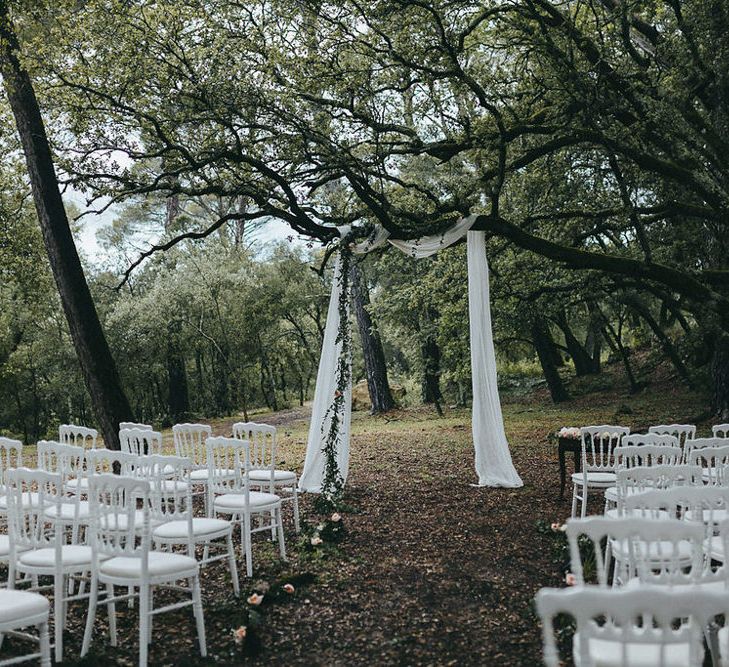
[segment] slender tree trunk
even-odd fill
[[[421,340],[421,354],[423,366],[422,389],[422,399],[425,404],[434,404],[439,415],[443,415],[441,404],[442,396],[439,382],[441,353],[436,338],[434,323],[436,316],[430,308],[426,308],[419,329]]]
[[[716,337],[714,343],[714,349],[711,364],[712,388],[712,409],[717,421],[725,422],[729,421],[729,335],[724,333],[719,333]]]
[[[362,346],[366,376],[371,404],[371,414],[387,412],[396,406],[389,386],[385,356],[380,336],[372,320],[368,307],[370,303],[369,292],[364,282],[358,262],[353,262],[350,270],[354,307]]]
[[[595,373],[593,359],[589,353],[576,337],[568,323],[566,315],[562,312],[557,319],[557,324],[564,334],[566,347],[575,367],[575,372],[578,377]]]
[[[58,289],[86,386],[91,396],[99,428],[108,448],[119,449],[118,429],[119,421],[133,421],[132,412],[123,388],[91,295],[75,245],[63,204],[49,144],[37,99],[29,75],[21,66],[17,56],[19,45],[8,11],[7,0],[0,0],[0,70],[23,148],[35,204],[49,261]]]
[[[553,402],[558,403],[569,399],[569,395],[563,383],[558,371],[556,364],[554,363],[553,342],[546,332],[546,326],[543,320],[535,318],[531,324],[531,330],[534,346],[541,364],[546,382]]]

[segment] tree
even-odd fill
[[[101,431],[108,448],[119,448],[118,430],[119,422],[132,420],[131,409],[120,383],[118,374],[95,308],[74,242],[61,196],[42,117],[30,77],[18,59],[20,48],[8,10],[7,2],[0,0],[0,68],[6,93],[14,116],[26,161],[30,183],[46,249],[86,385],[92,400]]]

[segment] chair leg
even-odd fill
[[[149,614],[149,585],[145,583],[140,583],[139,590],[139,667],[147,667],[148,661],[148,641],[149,635],[148,624],[150,619]]]
[[[40,661],[41,667],[51,667],[51,653],[49,637],[48,625],[46,621],[38,626],[39,634],[40,656]]]
[[[232,537],[232,529],[226,539],[228,555],[228,564],[235,597],[239,597],[240,593],[240,587],[234,548]]]
[[[585,518],[587,514],[588,486],[583,484],[582,489],[582,497],[581,514],[581,518]]]
[[[296,480],[292,488],[293,496],[292,504],[293,502],[293,511],[295,532],[298,533],[300,532],[300,519],[299,514],[298,493]]]
[[[574,482],[573,487],[572,507],[571,510],[571,517],[574,518],[576,517],[577,503],[578,493],[578,484]]]
[[[244,550],[246,562],[246,567],[247,577],[251,578],[253,574],[252,558],[251,517],[249,513],[245,513],[241,525],[241,531],[244,533],[243,538]]]
[[[55,662],[62,662],[63,658],[63,637],[64,615],[65,608],[64,599],[64,594],[66,587],[65,577],[63,575],[54,577],[54,640],[55,644],[54,649]]]
[[[204,618],[199,579],[199,576],[195,576],[189,581],[192,589],[193,609],[196,623],[200,654],[203,658],[207,656],[207,650],[205,629]]]
[[[110,644],[113,648],[117,646],[116,610],[115,602],[111,601],[107,603],[107,609],[109,630]],[[114,586],[110,582],[106,587],[107,600],[113,600],[114,594]]]
[[[149,615],[147,643],[150,644],[152,643],[152,631],[154,619],[153,611],[154,609],[154,591],[153,587],[150,587],[149,592],[149,610],[148,608]]]
[[[286,553],[284,536],[282,520],[282,509],[280,505],[277,511],[276,509],[277,518],[278,516],[277,527],[280,557],[282,561],[286,561]]]
[[[81,657],[85,656],[89,651],[96,611],[98,595],[98,581],[95,573],[92,573],[89,595],[89,600],[86,623],[81,653]]]

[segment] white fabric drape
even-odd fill
[[[332,287],[317,377],[304,466],[299,482],[299,488],[304,491],[320,493],[326,461],[323,450],[330,427],[332,414],[327,414],[334,402],[337,389],[336,370],[342,347],[341,343],[336,342],[340,322],[339,301],[342,290],[342,278],[341,255],[337,253]],[[349,465],[350,430],[351,416],[351,371],[349,377],[349,385],[345,393],[343,410],[339,415],[339,422],[337,452],[337,461],[342,480],[346,481]],[[351,357],[348,362],[351,366]]]
[[[490,307],[489,272],[485,246],[485,232],[469,231],[467,235],[468,287],[471,366],[473,397],[472,410],[472,429],[475,452],[475,466],[480,486],[521,487],[523,483],[513,465],[505,433],[498,389]]]
[[[469,318],[473,390],[472,425],[475,454],[475,464],[480,486],[519,487],[523,484],[513,465],[504,429],[497,383],[496,366],[491,323],[488,266],[485,249],[485,233],[469,231],[477,219],[476,214],[460,220],[444,233],[409,241],[388,239],[389,233],[380,226],[371,237],[349,248],[356,254],[365,254],[387,242],[414,258],[427,257],[451,245],[468,233],[468,264]],[[304,467],[298,486],[303,491],[320,492],[323,479],[325,463],[323,450],[331,419],[327,414],[335,399],[337,362],[341,353],[341,344],[336,343],[340,321],[338,305],[341,293],[341,256],[337,254],[334,276],[315,392]],[[351,417],[351,375],[345,398],[338,436],[338,465],[344,481],[347,477],[349,464],[349,444]],[[341,238],[349,232],[350,227],[344,227],[339,229]]]

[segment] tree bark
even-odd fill
[[[50,265],[57,285],[84,380],[92,400],[99,427],[107,448],[119,449],[118,427],[120,421],[133,421],[132,411],[124,391],[92,298],[77,251],[67,217],[54,168],[52,156],[40,109],[29,74],[22,67],[17,56],[19,45],[5,0],[0,0],[0,71],[23,148],[34,200]]]
[[[729,421],[729,334],[718,333],[714,342],[714,349],[711,363],[712,389],[712,409],[716,419],[721,422],[725,422]]]
[[[559,375],[558,369],[554,361],[553,343],[548,335],[546,331],[546,326],[543,320],[539,318],[534,318],[531,323],[531,330],[534,347],[537,353],[552,400],[556,403],[562,402],[569,399],[569,395]]]
[[[599,372],[599,361],[596,368],[595,361],[586,348],[576,337],[568,323],[565,313],[561,312],[555,321],[564,334],[566,347],[575,367],[575,372],[578,377],[596,373]]]
[[[353,262],[350,269],[354,307],[362,346],[366,376],[371,404],[371,414],[384,413],[394,408],[395,404],[389,385],[384,351],[380,337],[367,307],[370,303],[369,292],[363,280],[362,273],[357,262]]]

